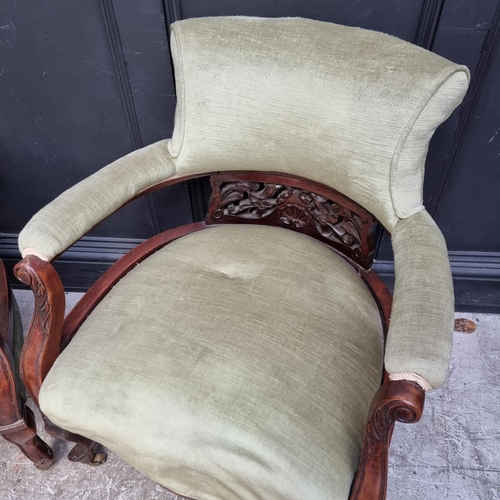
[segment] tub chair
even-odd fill
[[[469,80],[468,70],[426,50],[381,33],[298,18],[274,19],[226,17],[189,19],[172,24],[171,45],[178,96],[173,137],[142,148],[112,163],[59,196],[30,220],[18,238],[23,258],[15,270],[18,278],[33,289],[37,307],[21,361],[26,386],[46,417],[49,432],[77,442],[70,458],[89,463],[95,461],[93,442],[101,443],[169,490],[196,500],[385,499],[389,444],[395,422],[416,422],[422,414],[425,392],[440,387],[446,381],[453,328],[453,289],[445,240],[422,204],[424,165],[430,136],[463,99]],[[205,220],[158,234],[129,252],[95,283],[65,319],[63,286],[50,262],[106,217],[131,200],[165,186],[208,175],[213,191]],[[379,224],[391,234],[395,263],[394,299],[371,268]]]

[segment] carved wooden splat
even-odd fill
[[[355,203],[334,190],[313,182],[292,176],[254,172],[238,172],[211,175],[212,194],[206,224],[235,223],[254,223],[285,227],[307,234],[328,244],[364,268],[370,268],[373,259],[374,241],[373,233],[376,221],[370,213]]]

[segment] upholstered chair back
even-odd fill
[[[406,218],[422,209],[422,190],[424,163],[429,141],[435,130],[451,113],[462,99],[468,84],[468,69],[411,44],[382,33],[298,18],[269,19],[236,17],[186,19],[172,25],[172,47],[178,98],[173,136],[167,145],[176,165],[176,175],[223,170],[260,170],[291,173],[325,184],[341,192],[366,208],[391,232],[399,218]]]

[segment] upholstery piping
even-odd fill
[[[389,192],[394,212],[398,219],[405,219],[424,209],[423,203],[413,209],[401,214],[394,201],[393,192],[393,186],[395,176],[399,166],[400,155],[407,140],[427,105],[432,98],[452,75],[461,71],[465,72],[470,79],[469,70],[465,67],[458,68],[454,67],[446,73],[436,86],[431,89],[428,94],[423,97],[410,118],[407,124],[403,130],[399,139],[391,162],[390,173],[390,181]],[[420,175],[422,185],[425,173],[425,163],[421,169]]]
[[[175,44],[171,44],[171,51],[175,50],[179,64],[174,64],[175,84],[176,88],[177,100],[176,115],[174,118],[174,125],[179,131],[179,137],[178,144],[173,152],[170,145],[173,145],[174,134],[172,134],[172,139],[170,139],[168,148],[173,159],[177,159],[181,152],[183,146],[185,134],[186,106],[186,94],[184,86],[184,79],[183,70],[184,66],[182,45],[176,24],[175,22],[172,26],[171,35],[175,40]],[[177,110],[179,110],[179,124],[175,123],[177,116]]]

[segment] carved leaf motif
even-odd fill
[[[227,184],[221,189],[220,200],[220,205],[227,205],[241,200],[245,198],[245,194],[254,190],[258,189],[259,184],[252,182],[246,182],[242,181],[242,182]]]
[[[211,215],[215,220],[228,216],[255,220],[270,216],[280,207],[279,211],[276,215],[283,224],[298,229],[303,229],[310,224],[321,236],[331,241],[346,245],[355,251],[361,247],[361,233],[362,223],[361,218],[347,208],[325,197],[313,192],[285,185],[261,182],[240,181],[238,182],[225,182],[221,184],[218,204],[211,207]]]
[[[229,215],[256,219],[264,217],[273,212],[275,208],[283,203],[291,195],[292,189],[286,186],[278,184],[269,184],[241,181],[239,182],[225,184],[221,190],[220,204],[219,210],[227,211]]]
[[[346,233],[352,237],[353,238],[349,238],[347,236],[344,240],[347,244],[347,240],[353,239],[354,240],[359,240],[360,238],[360,229],[358,225],[352,220],[354,219],[348,219],[344,220],[339,223],[339,227],[340,227],[345,230]]]
[[[319,233],[326,238],[331,239],[336,237],[348,246],[359,245],[361,240],[361,224],[356,221],[355,216],[350,210],[326,198],[313,193],[302,192],[300,198],[309,204],[310,212],[315,222],[316,227]]]

